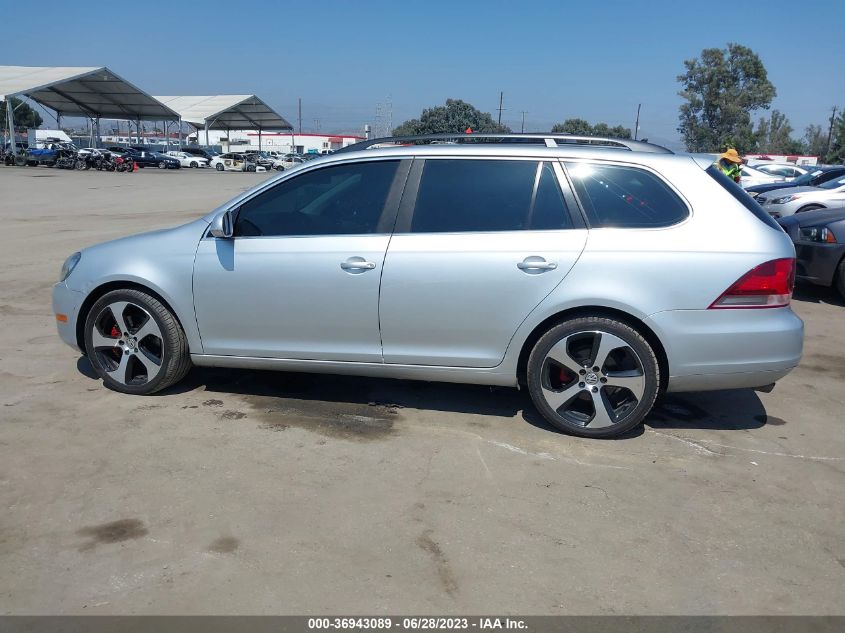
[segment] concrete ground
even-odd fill
[[[246,371],[193,370],[183,384],[154,397],[132,397],[105,390],[85,359],[57,339],[49,297],[64,257],[81,247],[123,235],[189,221],[267,176],[263,174],[145,171],[123,174],[0,167],[0,604],[0,614],[518,613],[529,614],[845,614],[845,413],[845,304],[826,290],[801,290],[793,306],[808,326],[804,361],[769,394],[722,392],[668,397],[639,432],[615,441],[583,440],[556,433],[540,420],[523,392],[483,387]]]

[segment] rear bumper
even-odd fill
[[[54,285],[52,299],[53,312],[56,317],[56,322],[59,336],[66,343],[77,351],[81,351],[77,344],[76,333],[77,321],[80,308],[84,299],[83,293],[69,289],[64,281]],[[59,321],[59,315],[66,317],[66,321]]]
[[[788,308],[768,309],[684,310],[655,313],[645,323],[653,329],[665,347],[669,365],[668,391],[699,391],[723,389],[760,387],[771,383],[783,377],[800,362],[803,345],[803,321]]]

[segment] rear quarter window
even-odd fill
[[[743,188],[730,178],[725,175],[714,163],[706,169],[706,173],[710,176],[739,202],[762,222],[775,230],[782,231],[781,227]]]
[[[657,228],[670,226],[679,223],[688,217],[689,209],[682,199],[654,174],[637,167],[578,162],[567,162],[566,166],[575,190],[592,228]]]

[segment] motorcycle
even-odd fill
[[[122,156],[117,156],[114,158],[116,171],[121,172],[127,172],[131,173],[134,169],[133,161],[129,159]]]
[[[55,167],[59,169],[77,169],[81,159],[76,152],[68,148],[63,148],[58,151],[56,156]]]

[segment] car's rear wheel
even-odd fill
[[[548,422],[564,432],[586,437],[610,437],[626,432],[642,422],[653,406],[659,389],[659,365],[653,349],[641,334],[629,326],[617,320],[603,317],[584,317],[566,321],[553,327],[538,340],[530,354],[527,369],[528,389],[535,406]]]
[[[142,291],[126,289],[109,292],[98,300],[89,311],[85,325],[85,348],[90,362],[107,387],[116,391],[139,395],[151,394],[178,382],[191,368],[190,356],[185,335],[175,316],[157,299]]]
[[[224,171],[224,165],[221,163],[217,163],[216,166],[216,170],[219,171]]]
[[[826,208],[822,205],[812,204],[803,207],[797,210],[796,213],[801,213],[822,209]]]

